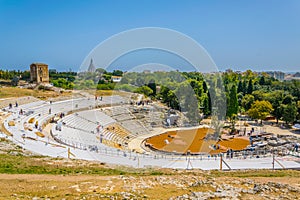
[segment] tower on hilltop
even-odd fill
[[[88,68],[88,72],[95,72],[96,70],[96,68],[93,63],[93,59],[91,59],[90,64]]]

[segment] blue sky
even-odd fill
[[[32,62],[45,62],[52,68],[60,70],[67,70],[71,68],[76,71],[90,51],[102,41],[113,35],[126,30],[141,27],[160,27],[172,29],[183,33],[193,38],[206,49],[221,70],[229,68],[237,70],[245,70],[249,68],[255,70],[267,70],[300,71],[300,1],[296,0],[256,0],[227,1],[207,0],[172,1],[124,0],[43,0],[0,0],[0,69],[27,69]],[[116,65],[123,67],[130,65],[135,56],[129,56],[131,60],[121,59]],[[150,59],[145,56],[145,62],[158,62],[160,60]],[[170,65],[174,62],[180,62],[171,58]]]

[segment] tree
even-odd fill
[[[143,78],[139,77],[137,77],[135,84],[137,86],[141,86],[145,85],[145,82]]]
[[[297,107],[295,103],[293,103],[286,105],[282,105],[283,109],[283,110],[282,116],[283,120],[287,123],[285,124],[292,123],[296,120],[297,112]]]
[[[128,80],[127,76],[123,76],[120,82],[120,84],[128,84],[129,82],[129,78]]]
[[[259,82],[260,85],[265,85],[265,77],[263,76],[261,76]]]
[[[178,98],[177,97],[174,92],[175,91],[169,90],[167,96],[168,101],[167,102],[169,103],[169,107],[172,107],[170,108],[178,110],[180,109],[179,102]]]
[[[206,115],[210,115],[211,111],[210,106],[210,101],[209,103],[210,99],[208,95],[210,94],[205,94],[203,97],[203,114]]]
[[[95,88],[96,85],[95,85],[93,80],[85,80],[84,84],[87,89],[91,89]]]
[[[248,111],[248,114],[251,118],[256,119],[260,119],[262,125],[262,120],[266,118],[273,110],[273,108],[270,102],[268,101],[262,100],[264,101],[255,101],[254,103]]]
[[[152,89],[153,93],[152,94],[154,97],[156,94],[156,84],[154,79],[151,79],[148,84],[147,86]]]
[[[291,95],[287,95],[283,98],[282,103],[286,105],[288,104],[291,104],[293,101],[293,96]]]
[[[246,92],[247,86],[246,80],[244,80],[242,84],[242,87],[243,95],[245,95],[247,91]]]
[[[112,75],[115,76],[122,76],[123,74],[124,73],[120,70],[113,70]]]
[[[18,76],[14,76],[12,80],[11,81],[11,85],[13,86],[17,86],[19,83],[19,77]]]
[[[186,98],[188,103],[185,104],[185,108],[187,112],[186,115],[189,120],[192,124],[196,124],[198,125],[200,118],[200,112],[198,107],[198,103],[196,95],[190,92]]]
[[[234,84],[231,88],[229,95],[229,97],[227,107],[228,107],[227,112],[227,117],[231,118],[233,115],[238,113],[238,107],[237,92],[236,87]]]
[[[221,131],[224,125],[222,121],[218,119],[218,116],[213,113],[211,119],[211,126],[212,126],[214,130],[213,139],[215,140],[219,140],[220,134],[221,136]]]
[[[153,90],[147,86],[142,86],[138,88],[135,90],[136,93],[140,93],[145,95],[148,96],[152,94],[153,92]]]
[[[105,69],[101,68],[97,68],[96,71],[96,73],[103,74],[107,73]]]
[[[253,90],[253,86],[252,79],[250,79],[248,83],[247,94],[252,94]]]
[[[266,93],[264,91],[260,90],[257,90],[253,92],[252,95],[253,95],[255,100],[260,100],[258,101],[266,100],[265,95],[266,97]]]
[[[272,113],[273,116],[275,116],[276,120],[277,125],[278,124],[278,120],[282,117],[282,109],[281,105],[283,100],[284,93],[285,92],[281,90],[277,90],[267,94],[267,99],[272,105],[272,106],[274,109]]]
[[[238,111],[238,105],[237,92],[236,87],[234,84],[231,88],[229,95],[229,97],[227,107],[227,112],[226,114],[230,121],[232,125],[231,131],[233,132],[235,128],[235,121]]]
[[[237,93],[243,93],[244,89],[243,91],[243,85],[241,79],[238,83]]]
[[[297,101],[297,110],[298,108],[297,116],[298,121],[300,118],[300,101]]]
[[[242,104],[241,102],[243,109],[244,107],[245,111],[248,111],[251,107],[251,106],[253,103],[255,99],[253,95],[247,94],[243,97],[242,102]]]
[[[203,90],[203,91],[205,94],[208,90],[208,89],[207,85],[205,81],[204,80],[202,84]]]

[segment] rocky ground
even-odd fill
[[[152,176],[129,176],[125,175],[117,176],[100,176],[84,175],[72,176],[30,175],[10,175],[0,174],[0,187],[2,191],[0,195],[0,199],[168,199],[172,200],[193,199],[288,199],[299,199],[299,180],[292,179],[293,184],[284,183],[286,178],[279,178],[265,180],[257,178],[230,178],[220,177],[216,178],[207,176],[207,172],[203,172],[204,177],[199,174],[195,175],[189,174],[180,175],[180,174]]]
[[[4,139],[1,139],[0,146],[0,157],[8,154],[10,159],[15,157],[15,162],[18,162],[26,168],[35,168],[43,166],[54,168],[63,169],[70,167],[79,170],[75,166],[91,167],[88,165],[98,166],[85,171],[79,171],[79,173],[63,173],[49,174],[50,171],[37,174],[31,172],[31,174],[17,173],[4,173],[0,174],[0,199],[98,199],[168,199],[172,200],[191,199],[300,199],[300,172],[290,170],[270,171],[272,170],[240,171],[225,172],[215,171],[187,170],[155,169],[141,170],[116,166],[110,166],[100,163],[76,160],[59,159],[37,156],[30,153]],[[104,176],[100,171],[109,169],[123,169],[123,172],[117,171]],[[6,167],[9,163],[5,164],[6,160],[2,160],[2,167]],[[25,164],[19,160],[21,154],[21,159],[28,158],[32,159],[24,160]]]

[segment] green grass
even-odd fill
[[[214,170],[207,172],[196,170],[185,171],[185,170],[157,169],[146,168],[144,169],[138,169],[130,167],[120,166],[107,166],[102,163],[84,161],[74,160],[70,161],[60,158],[52,158],[41,156],[25,156],[21,154],[15,155],[8,154],[0,154],[0,173],[11,174],[42,174],[65,175],[87,174],[92,175],[123,175],[144,176],[175,175],[180,171],[180,174],[188,174],[199,175],[209,177],[241,177],[239,178],[254,177],[300,177],[300,171],[292,170],[246,170],[224,171]]]
[[[212,172],[211,170],[211,175],[215,177],[220,177],[224,176],[229,177],[238,177],[242,178],[253,177],[300,177],[300,171],[292,170],[245,170],[227,171],[221,171],[213,170]]]
[[[54,161],[62,161],[62,159],[57,158],[50,158],[39,156],[26,156],[20,155],[0,154],[0,173],[13,174],[53,174],[55,175],[60,174],[67,175],[84,174],[107,175],[162,175],[163,173],[156,170],[150,169],[151,170],[129,168],[118,166],[111,168],[100,163],[91,163],[84,161],[85,164],[76,164],[82,161],[75,160],[71,162],[72,166],[66,166],[62,163],[58,164],[49,164],[49,162]]]

